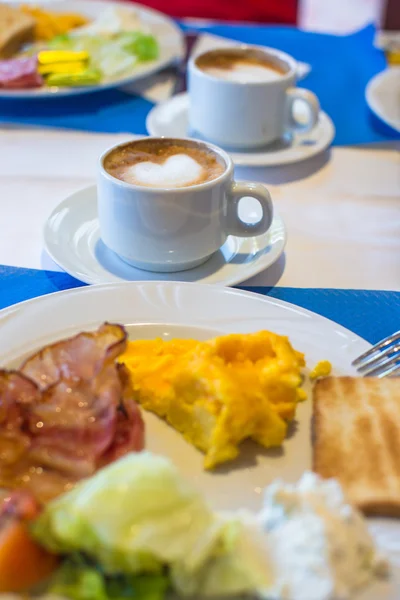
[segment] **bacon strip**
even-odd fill
[[[121,326],[106,324],[93,333],[82,333],[72,338],[50,345],[28,359],[23,365],[20,372],[0,371],[0,486],[13,488],[27,487],[43,502],[57,495],[80,479],[91,475],[99,468],[129,451],[140,451],[144,444],[144,425],[138,407],[134,401],[129,379],[124,367],[114,361],[125,350],[126,332]]]

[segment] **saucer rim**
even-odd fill
[[[323,126],[329,130],[329,136],[327,133],[327,138],[321,146],[304,146],[310,151],[301,156],[288,156],[286,151],[294,148],[292,144],[289,149],[284,150],[284,154],[279,160],[279,151],[269,153],[263,152],[260,148],[256,148],[252,151],[242,149],[230,150],[220,145],[223,150],[229,154],[233,162],[236,166],[247,167],[255,167],[259,166],[270,167],[276,167],[303,162],[325,151],[330,148],[335,137],[336,131],[333,121],[325,111],[321,110],[319,112],[318,124],[323,120]],[[188,92],[182,92],[171,97],[153,106],[147,115],[145,124],[148,136],[167,137],[162,133],[153,128],[155,118],[159,111],[169,105],[183,103],[189,98]],[[187,110],[187,103],[181,110]],[[190,132],[186,131],[184,137],[188,136]],[[217,145],[215,142],[209,142]],[[294,146],[295,149],[300,146]]]
[[[155,277],[129,280],[110,273],[115,279],[101,279],[94,274],[84,273],[76,269],[71,269],[67,263],[65,267],[65,262],[57,251],[57,249],[64,253],[65,244],[60,243],[60,236],[57,243],[53,243],[51,237],[54,238],[54,227],[50,224],[64,209],[64,220],[66,213],[65,209],[71,207],[71,202],[82,207],[82,202],[96,204],[96,185],[88,185],[68,195],[54,207],[44,223],[42,234],[44,249],[48,255],[62,270],[85,284],[94,285],[109,283],[136,281],[154,281],[161,273],[145,271]],[[259,236],[249,236],[248,240],[257,237],[266,238],[273,233],[272,228],[279,229],[279,239],[269,242],[275,250],[271,257],[271,252],[263,253],[260,258],[256,258],[249,263],[235,265],[234,274],[229,277],[225,276],[207,283],[206,279],[199,279],[198,283],[222,285],[227,287],[237,285],[257,275],[270,267],[278,261],[285,252],[288,234],[286,225],[279,212],[274,208],[273,222],[268,232]],[[88,244],[87,254],[106,271],[105,267],[92,255]],[[174,281],[175,272],[161,274],[164,276],[171,275],[166,281]],[[239,236],[228,236],[236,240],[240,240]],[[232,264],[232,261],[225,261],[224,265]],[[212,275],[216,275],[221,269],[217,269]],[[85,218],[81,216],[81,223]],[[189,271],[195,270],[201,266]],[[81,211],[81,215],[85,212]],[[133,267],[137,271],[141,271]]]

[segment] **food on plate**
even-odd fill
[[[235,334],[219,337],[206,342],[196,342],[192,340],[145,340],[129,342],[125,352],[120,358],[130,372],[135,398],[144,408],[167,420],[172,426],[183,434],[186,440],[205,453],[204,467],[210,469],[221,463],[234,459],[239,453],[238,445],[244,440],[250,438],[267,448],[279,446],[283,443],[289,424],[295,417],[297,404],[305,398],[305,391],[301,389],[302,379],[301,370],[305,363],[303,354],[294,350],[287,338],[267,331],[243,335]]]
[[[38,64],[38,70],[41,75],[47,78],[45,82],[49,85],[64,85],[60,82],[60,77],[53,78],[55,76],[61,76],[65,78],[75,77],[88,78],[88,73],[95,72],[95,83],[101,79],[101,74],[93,69],[89,69],[89,54],[86,52],[57,51],[52,50],[48,51],[42,51],[37,54]],[[65,85],[71,85],[70,82]]]
[[[69,86],[91,86],[100,83],[102,78],[100,70],[94,69],[85,69],[76,73],[70,72],[68,73],[56,72],[49,74],[46,80],[47,85],[52,86],[64,87]]]
[[[77,62],[80,63],[86,63],[89,59],[89,54],[83,51],[79,52],[59,51],[50,50],[39,52],[37,56],[39,65],[44,66],[56,64],[68,64]]]
[[[35,542],[29,531],[29,525],[38,515],[40,510],[34,499],[29,493],[18,491],[11,493],[3,493],[0,503],[0,592],[13,592],[24,591],[46,579],[54,572],[60,563],[60,559]]]
[[[326,377],[330,375],[332,370],[332,366],[330,362],[326,360],[323,360],[318,362],[316,366],[312,369],[309,375],[310,379],[313,381],[317,379],[322,377]]]
[[[353,592],[387,572],[387,563],[378,553],[362,516],[350,506],[336,481],[324,481],[314,474],[306,473],[297,484],[286,484],[278,480],[265,489],[263,507],[258,513],[242,510],[222,513],[212,510],[200,493],[182,478],[177,469],[166,459],[146,452],[128,455],[101,470],[91,478],[78,484],[75,489],[50,502],[31,526],[31,536],[49,551],[62,554],[62,564],[48,585],[47,591],[78,600],[84,597],[84,580],[92,582],[90,599],[129,597],[121,589],[137,591],[141,587],[140,600],[163,600],[168,586],[179,597],[223,597],[232,599],[246,592],[249,598],[291,600],[329,600],[335,598],[348,599]]]
[[[35,41],[47,41],[58,35],[68,32],[76,28],[88,24],[88,19],[81,14],[75,13],[62,13],[46,11],[37,6],[26,4],[20,6],[19,12],[30,17],[33,21],[34,25],[34,35]]]
[[[38,71],[37,61],[36,57],[25,57],[21,58],[17,58],[0,61],[0,88],[15,89],[31,88],[40,87],[43,83],[44,80]]]
[[[126,344],[126,333],[122,326],[105,323],[95,332],[81,334],[46,347],[26,360],[19,371],[0,370],[0,488],[28,488],[38,500],[44,502],[70,488],[78,481],[93,474],[98,469],[130,451],[142,450],[144,443],[144,425],[138,408],[133,398],[128,375],[123,365],[116,363],[117,357],[124,352]]]
[[[66,35],[55,38],[49,43],[49,48],[54,50],[75,51],[86,51],[90,56],[90,66],[99,70],[105,78],[121,77],[131,72],[141,62],[157,59],[159,52],[158,43],[154,36],[137,31],[119,33],[111,36],[101,35],[90,35],[84,34]]]
[[[353,504],[367,514],[400,517],[400,384],[398,378],[371,378],[331,377],[318,382],[314,389],[314,428],[313,467],[315,472],[326,478],[336,477]]]
[[[41,600],[59,600],[64,597],[73,600],[164,600],[169,584],[168,578],[163,573],[157,574],[128,575],[119,573],[119,575],[107,574],[98,566],[79,553],[65,559],[60,568],[51,579],[50,589],[47,596]]]
[[[291,600],[350,599],[357,590],[388,572],[388,563],[378,552],[362,515],[350,504],[339,483],[333,479],[325,481],[312,473],[305,473],[297,484],[286,484],[281,481],[274,482],[265,490],[263,507],[258,517],[263,533],[266,556],[270,561],[273,575],[272,583],[264,592],[263,599],[278,598]]]
[[[132,32],[141,30],[145,33],[151,33],[141,19],[138,13],[130,8],[110,5],[100,13],[98,17],[80,29],[80,33],[93,36],[102,35],[110,36],[124,32]]]
[[[180,594],[189,595],[197,593],[228,596],[247,591],[252,591],[268,582],[269,571],[255,561],[236,561],[234,555],[241,531],[240,519],[219,515],[213,511],[199,492],[183,479],[176,468],[165,458],[145,452],[129,455],[100,471],[91,479],[81,483],[72,491],[51,502],[33,525],[32,535],[49,550],[67,555],[81,553],[110,576],[152,573],[158,577],[162,574],[167,575],[174,590]]]
[[[16,8],[13,7],[8,4],[0,3],[0,59],[11,57],[20,50],[23,45],[32,42],[33,38],[35,22],[33,18],[28,15],[24,14]]]
[[[67,14],[45,11],[38,7],[29,5],[13,8],[5,4],[0,4],[0,58],[9,58],[16,62],[0,60],[0,87],[21,89],[46,85],[52,87],[66,87],[96,85],[105,80],[108,81],[130,75],[141,62],[155,60],[159,54],[159,46],[157,40],[136,12],[130,8],[111,6],[99,14],[98,18],[90,22],[85,16],[73,13]]]
[[[180,476],[179,472],[167,459],[145,452],[130,454],[98,472],[94,477],[81,483],[73,490],[48,504],[33,526],[32,531],[36,540],[42,543],[48,550],[65,554],[81,552],[110,574],[162,573],[165,566],[169,567],[172,580],[188,577],[202,566],[219,548],[223,526],[201,495]]]

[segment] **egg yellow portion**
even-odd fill
[[[312,381],[318,378],[323,377],[329,376],[332,370],[332,366],[330,362],[326,360],[325,360],[318,362],[312,371],[311,371],[309,376]]]
[[[305,399],[305,392],[300,388],[302,381],[301,370],[305,365],[304,356],[292,348],[288,338],[266,331],[243,335],[235,334],[219,337],[206,342],[191,340],[174,340],[166,342],[160,339],[133,341],[129,342],[126,351],[120,359],[129,370],[136,399],[144,408],[167,420],[172,426],[182,433],[186,440],[205,453],[205,468],[210,469],[237,456],[239,443],[248,438],[252,439],[266,448],[280,446],[285,438],[288,422],[294,418],[297,403]]]

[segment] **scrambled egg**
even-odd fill
[[[47,41],[52,40],[55,36],[67,33],[71,30],[84,25],[88,23],[88,19],[82,15],[77,13],[64,13],[50,12],[43,10],[39,7],[27,4],[20,6],[20,10],[24,13],[32,17],[35,21],[35,28],[34,33],[35,41]]]
[[[322,361],[318,362],[316,366],[314,368],[310,373],[309,377],[313,381],[321,377],[324,377],[329,376],[332,370],[332,366],[330,362],[326,360]]]
[[[243,439],[251,438],[266,448],[280,446],[286,435],[288,424],[294,417],[297,403],[305,399],[305,392],[300,388],[302,381],[301,368],[305,366],[304,355],[292,348],[288,338],[266,331],[244,335],[234,334],[216,338],[206,342],[191,340],[174,340],[166,342],[160,339],[132,341],[128,343],[127,350],[120,358],[130,373],[136,400],[146,409],[165,419],[176,429],[181,432],[187,441],[205,453],[205,468],[210,469],[221,463],[234,459],[238,454],[238,446]]]

